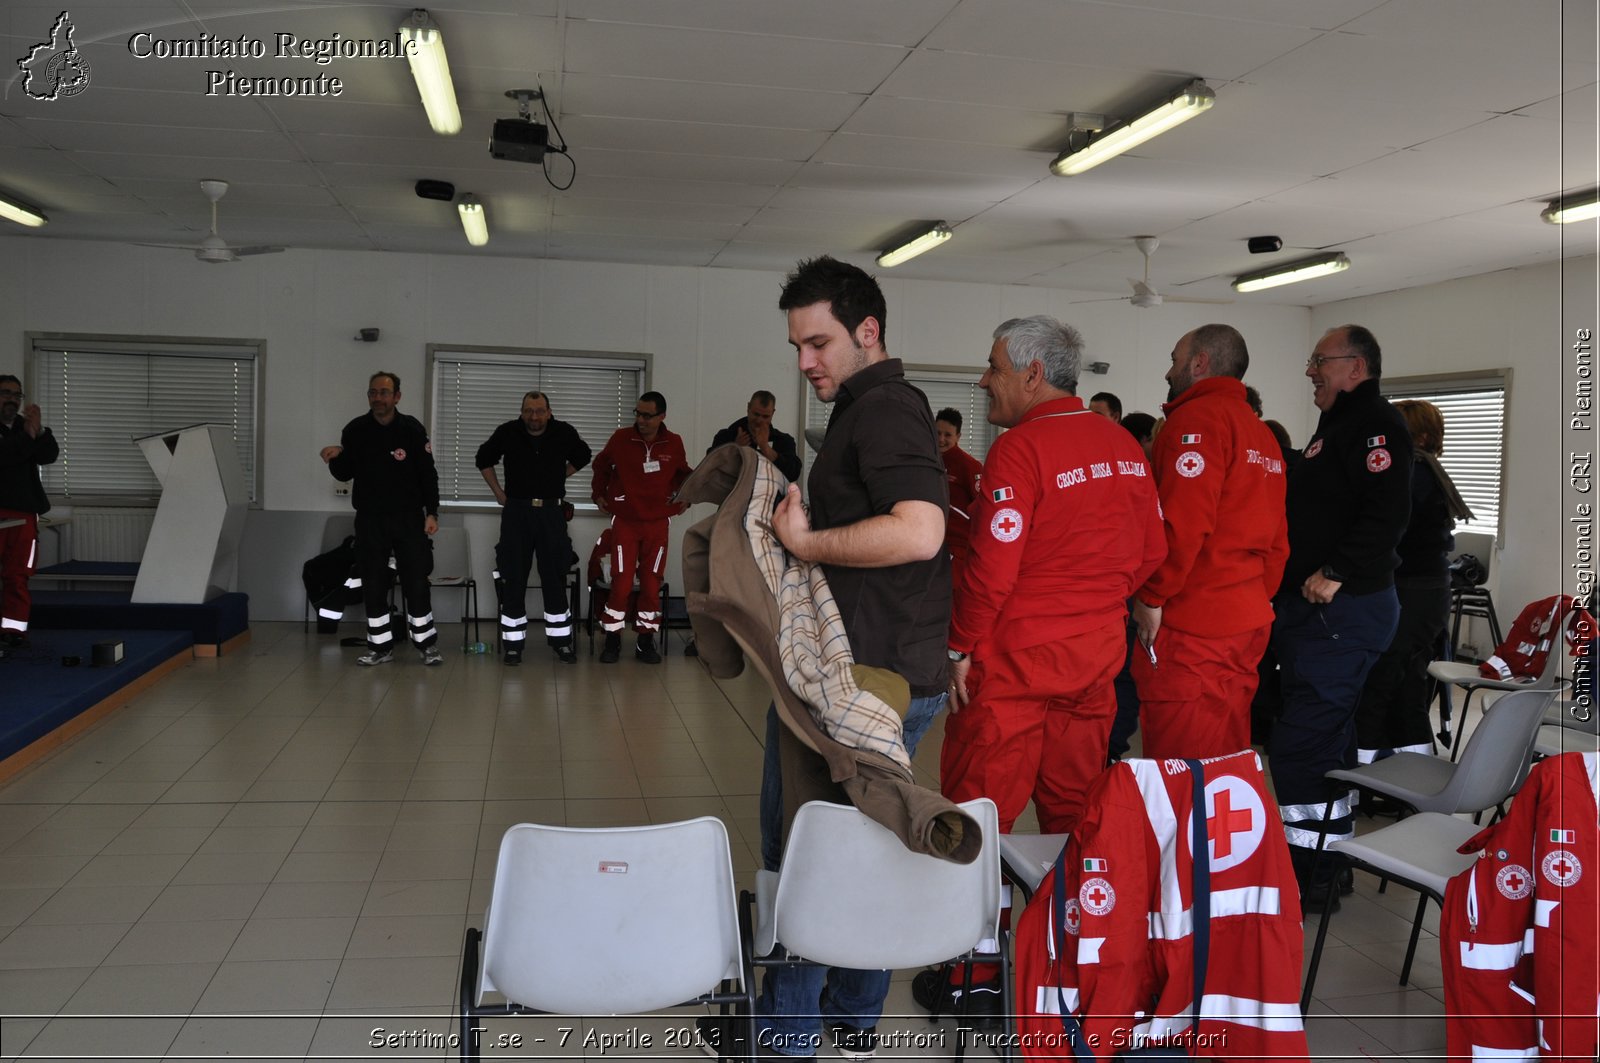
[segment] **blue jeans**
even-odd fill
[[[788,1056],[814,1056],[820,1042],[824,1017],[830,1026],[838,1022],[864,1029],[876,1027],[890,985],[891,971],[872,971],[806,966],[768,970],[757,1005],[758,1049]],[[763,864],[768,870],[777,871],[782,857],[783,796],[778,744],[780,723],[774,706],[769,706],[760,808]],[[939,712],[946,706],[946,693],[912,700],[902,727],[907,751],[913,753]]]

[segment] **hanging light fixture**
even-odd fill
[[[462,123],[440,29],[426,9],[414,9],[411,14],[400,26],[399,33],[431,127],[437,133],[447,135],[459,133]]]
[[[1545,221],[1552,224],[1567,224],[1594,219],[1600,216],[1600,188],[1569,196],[1563,196],[1551,201],[1540,216]]]
[[[487,245],[489,238],[486,216],[483,205],[473,194],[463,194],[457,204],[460,221],[469,244],[476,247]]]
[[[891,268],[907,261],[951,239],[954,231],[944,222],[938,222],[931,228],[901,245],[878,255],[876,261],[880,267]]]
[[[0,196],[0,216],[25,226],[32,227],[39,227],[45,225],[48,219],[41,211],[9,196]]]
[[[1215,103],[1215,93],[1201,79],[1195,79],[1179,92],[1156,107],[1123,124],[1106,131],[1093,133],[1084,145],[1061,152],[1050,164],[1050,171],[1057,176],[1069,176],[1082,173],[1201,114]]]
[[[1349,269],[1350,261],[1342,251],[1307,259],[1299,260],[1237,277],[1231,284],[1237,292],[1251,292],[1304,281]]]

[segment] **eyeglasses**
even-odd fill
[[[7,388],[0,388],[0,398],[12,398],[19,399],[25,396],[23,391]]]
[[[373,398],[386,397],[392,396],[397,393],[390,389],[370,389],[366,392],[369,399]]]
[[[1319,369],[1326,363],[1333,360],[1350,359],[1361,357],[1352,353],[1343,355],[1325,356],[1312,355],[1306,362],[1306,368],[1315,370]]]
[[[635,419],[653,419],[662,415],[662,414],[635,409],[634,413]]]

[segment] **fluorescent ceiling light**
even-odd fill
[[[1201,80],[1197,79],[1161,105],[1110,131],[1096,134],[1081,148],[1064,150],[1050,165],[1051,172],[1059,177],[1082,173],[1155,137],[1209,109],[1215,103],[1215,93]]]
[[[476,247],[486,245],[489,239],[486,216],[482,204],[472,194],[463,194],[458,203],[458,211],[462,226],[469,244]]]
[[[1550,202],[1546,209],[1540,215],[1544,221],[1554,224],[1566,224],[1590,220],[1600,216],[1600,188],[1571,196],[1564,196]]]
[[[431,127],[437,134],[454,135],[462,129],[462,123],[440,29],[426,9],[415,9],[401,26],[399,32]]]
[[[7,197],[0,197],[0,216],[25,226],[32,227],[39,227],[44,225],[49,219],[39,210]]]
[[[1233,281],[1232,286],[1238,292],[1251,292],[1288,284],[1300,282],[1349,269],[1350,261],[1343,252],[1339,252],[1288,263],[1265,270],[1240,276]]]
[[[876,258],[877,265],[884,268],[891,268],[907,261],[950,239],[953,235],[951,228],[944,222],[939,222],[935,226],[896,248],[884,252]]]

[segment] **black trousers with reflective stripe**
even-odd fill
[[[526,594],[530,570],[536,557],[545,615],[570,615],[566,579],[572,560],[572,547],[562,507],[556,503],[534,508],[528,500],[509,499],[501,511],[500,538],[497,548],[497,562],[501,577],[501,614],[511,620],[526,617]],[[569,635],[555,641],[567,641]]]
[[[419,510],[401,513],[357,511],[355,522],[357,565],[362,581],[362,590],[367,618],[388,616],[387,579],[388,558],[391,552],[395,555],[399,578],[408,611],[413,617],[431,615],[431,593],[428,580],[433,568],[432,544],[424,529],[424,516]]]

